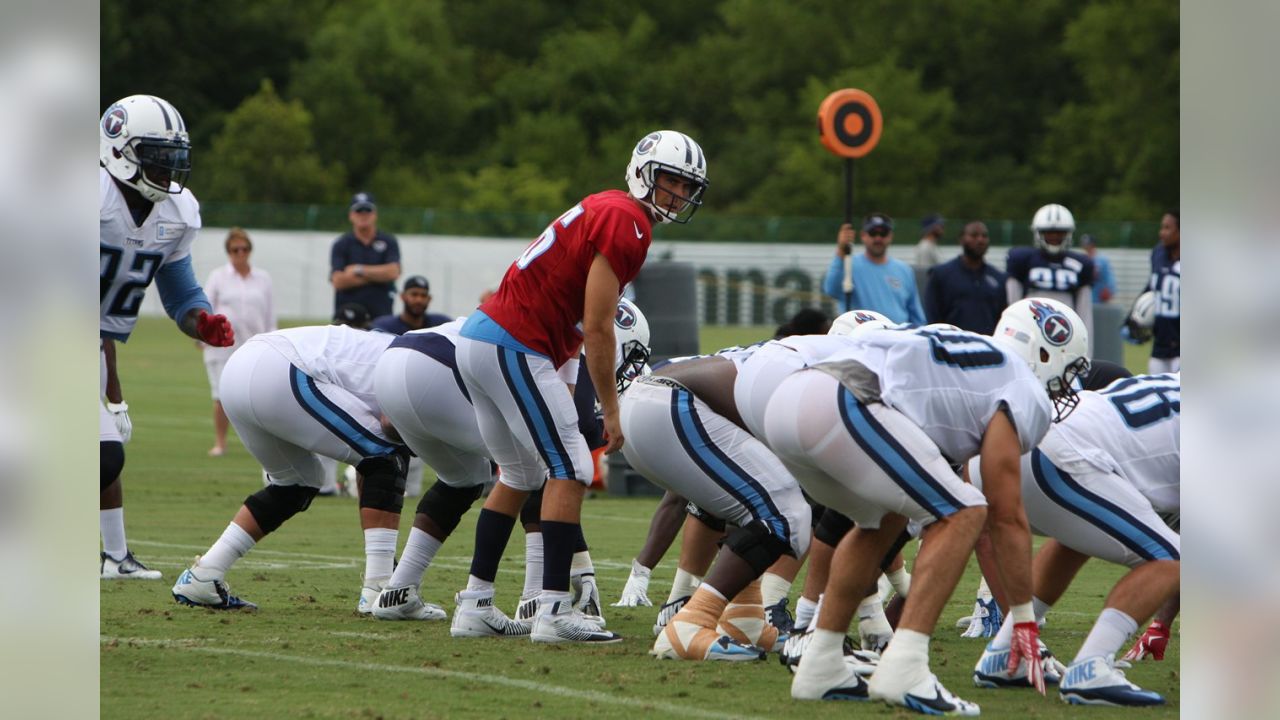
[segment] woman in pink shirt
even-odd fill
[[[219,399],[219,382],[224,365],[234,350],[256,334],[277,330],[277,324],[272,294],[271,278],[265,270],[251,268],[249,261],[253,244],[243,228],[231,228],[225,242],[229,263],[212,271],[204,287],[215,313],[225,314],[236,329],[235,345],[231,347],[216,347],[198,343],[202,348],[212,394],[215,432],[215,445],[207,452],[212,458],[224,455],[229,422]]]

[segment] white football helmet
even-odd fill
[[[1025,361],[1045,387],[1056,410],[1055,423],[1069,415],[1079,401],[1074,389],[1076,377],[1087,374],[1090,366],[1088,356],[1088,332],[1082,320],[1074,310],[1064,303],[1048,298],[1028,298],[1012,304],[1003,312],[993,334],[993,339]]]
[[[615,316],[615,337],[617,341],[616,366],[617,393],[621,394],[635,378],[648,373],[648,362],[650,355],[650,332],[649,325],[644,315],[633,302],[625,298],[620,298]]]
[[[1131,321],[1139,327],[1148,329],[1153,328],[1157,304],[1157,294],[1153,291],[1147,291],[1137,297],[1129,315]]]
[[[684,223],[688,222],[701,204],[701,198],[708,184],[705,157],[699,145],[685,134],[670,129],[649,133],[636,144],[626,171],[626,180],[630,194],[650,209],[658,220],[663,223],[677,222]],[[688,197],[675,196],[684,203],[678,210],[660,207],[654,203],[653,198],[659,171],[691,181],[694,189]]]
[[[875,327],[886,327],[894,325],[886,315],[870,310],[856,309],[844,313],[833,320],[827,335],[834,335],[851,336],[866,323],[876,323]]]
[[[1037,210],[1033,218],[1031,225],[1036,246],[1051,254],[1058,254],[1069,248],[1072,238],[1072,234],[1075,228],[1074,218],[1071,212],[1063,206],[1058,204],[1048,204]],[[1050,245],[1044,239],[1042,233],[1048,231],[1063,231],[1067,234],[1060,245]]]
[[[190,174],[191,164],[189,136],[184,121],[176,109],[165,100],[151,95],[133,95],[113,103],[102,115],[100,123],[100,164],[116,179],[134,188],[152,203],[159,202],[168,195],[181,193]]]

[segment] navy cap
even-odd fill
[[[865,219],[862,228],[865,231],[882,228],[892,231],[894,227],[893,219],[884,213],[873,213]]]
[[[940,214],[935,213],[929,215],[922,219],[921,224],[922,231],[927,232],[931,230],[936,226],[943,225],[945,222],[945,218]]]
[[[349,210],[358,212],[365,211],[376,211],[375,197],[370,193],[364,192],[360,192],[353,195],[350,205]]]
[[[405,280],[403,287],[405,291],[415,288],[420,288],[429,291],[429,282],[424,276],[418,275],[414,275]]]

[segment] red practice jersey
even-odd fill
[[[634,280],[646,257],[651,240],[651,221],[641,207],[628,193],[618,190],[608,190],[587,197],[556,220],[521,255],[509,268],[496,292],[478,308],[516,339],[530,349],[549,357],[557,367],[579,354],[582,341],[581,322],[583,318],[585,289],[588,273],[597,252],[606,258],[622,287]]]

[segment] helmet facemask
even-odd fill
[[[654,211],[662,222],[688,223],[702,203],[702,196],[707,186],[706,180],[686,173],[673,166],[654,161],[646,164],[638,169],[642,180],[649,189],[648,194],[641,200]],[[664,175],[691,183],[694,189],[687,197],[674,190],[660,186],[659,181]],[[658,202],[659,195],[668,196],[676,201],[676,210]]]
[[[622,394],[629,386],[634,379],[646,373],[646,369],[650,356],[650,349],[638,340],[629,340],[624,342],[619,346],[620,360],[617,365],[616,376],[616,387],[618,394]]]
[[[144,137],[126,145],[122,153],[126,159],[138,166],[138,172],[129,184],[151,201],[158,202],[170,194],[180,194],[185,187],[191,171],[190,143],[182,139],[167,140],[158,138]]]
[[[1079,396],[1074,387],[1089,373],[1090,363],[1086,357],[1080,357],[1068,365],[1061,376],[1052,378],[1045,384],[1055,410],[1054,423],[1062,422],[1072,413],[1079,403]]]

